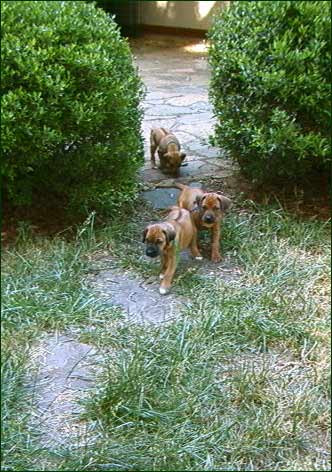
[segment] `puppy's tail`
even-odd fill
[[[159,182],[156,186],[155,184],[155,188],[177,188],[181,190],[188,187],[188,186],[181,183],[177,182],[173,180],[167,180],[164,182]]]
[[[188,186],[184,184],[176,182],[175,182],[174,186],[179,189],[181,190],[185,190],[183,189],[188,188]]]

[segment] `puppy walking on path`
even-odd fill
[[[160,163],[160,168],[166,172],[176,175],[186,155],[186,154],[180,151],[181,147],[179,142],[175,135],[170,132],[170,131],[163,128],[152,128],[150,136],[150,142],[151,160],[153,168],[156,168],[155,153],[158,148],[158,152]]]
[[[161,283],[159,290],[160,294],[166,294],[170,288],[176,268],[177,263],[176,258],[177,252],[190,247],[192,256],[199,260],[202,259],[197,246],[197,231],[190,216],[190,212],[175,206],[171,208],[168,218],[163,222],[152,224],[146,227],[143,234],[143,241],[146,245],[146,255],[150,257],[161,256],[161,271],[160,275]]]
[[[220,261],[221,257],[219,248],[220,242],[220,223],[225,211],[227,210],[230,205],[231,201],[226,197],[213,192],[204,192],[203,190],[189,187],[180,183],[176,183],[175,186],[181,190],[182,190],[178,198],[178,206],[186,209],[190,211],[197,231],[203,228],[211,229],[212,233],[212,243],[211,260],[216,263]]]

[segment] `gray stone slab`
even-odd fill
[[[203,160],[193,160],[195,161],[190,161],[188,162],[188,166],[181,168],[181,172],[183,177],[187,177],[201,175],[212,172],[215,172],[216,168],[216,166],[212,166]]]
[[[182,124],[187,125],[195,124],[195,132],[199,133],[200,125],[199,123],[203,122],[207,122],[212,124],[214,119],[211,112],[203,112],[199,113],[195,112],[194,114],[192,109],[190,113],[184,114],[179,118],[179,122]]]
[[[154,209],[164,209],[174,205],[176,205],[176,203],[180,190],[176,188],[157,188],[153,190],[147,191],[141,193],[142,197],[151,204]],[[202,188],[200,183],[191,182],[190,187],[197,188]]]
[[[199,101],[191,105],[191,109],[196,112],[198,113],[203,112],[209,112],[212,116],[213,109],[212,105],[206,101]]]
[[[148,110],[146,111],[146,115],[147,113],[151,116],[176,116],[188,114],[192,114],[193,110],[189,107],[183,106],[178,106],[165,104],[161,104],[157,106],[154,106],[148,105]]]
[[[194,155],[199,155],[203,157],[212,158],[216,158],[222,155],[223,151],[222,151],[218,148],[210,146],[207,144],[202,143],[201,140],[194,140],[187,144],[187,148],[189,152],[196,154]]]
[[[65,334],[54,333],[44,336],[31,350],[31,364],[29,370],[29,375],[26,379],[26,387],[31,393],[34,400],[32,407],[36,410],[30,424],[41,433],[41,442],[43,446],[53,449],[64,445],[69,446],[73,441],[78,440],[85,427],[79,418],[82,408],[79,402],[94,385],[97,366],[100,361],[100,354],[91,346],[80,342]]]
[[[164,174],[158,169],[152,169],[148,164],[147,167],[140,170],[140,175],[144,182],[157,182],[167,178],[169,178]]]
[[[180,315],[181,311],[188,301],[183,297],[176,296],[171,292],[167,296],[159,294],[159,280],[157,275],[151,283],[146,283],[144,279],[129,273],[113,270],[102,272],[94,283],[94,286],[109,303],[123,309],[126,322],[143,324],[146,323],[158,324],[168,322],[173,320]],[[150,262],[152,263],[160,265],[160,261]]]
[[[181,94],[177,93],[169,92],[165,90],[161,91],[162,90],[152,90],[147,92],[146,97],[146,101],[153,100],[166,100],[164,99],[171,100],[175,100],[181,97]],[[182,105],[182,102],[178,104]],[[186,105],[186,103],[183,104]]]
[[[197,138],[198,140],[205,139],[207,140],[214,130],[215,122],[212,118],[207,121],[199,121],[198,119],[200,115],[197,115],[197,121],[195,118],[191,123],[189,119],[189,124],[182,123],[182,118],[186,117],[184,114],[181,118],[179,118],[176,125],[174,130],[175,132],[179,131],[186,132]],[[195,115],[189,115],[192,117]]]
[[[202,103],[207,103],[208,101],[207,90],[205,94],[199,93],[188,93],[184,95],[182,93],[180,96],[168,98],[166,102],[170,105],[185,106],[192,106],[193,104]]]
[[[166,295],[160,295],[158,274],[160,267],[160,261],[146,258],[155,268],[156,275],[147,280],[140,276],[131,272],[118,269],[107,270],[99,273],[91,284],[93,289],[109,304],[122,308],[124,316],[123,323],[148,324],[160,324],[176,321],[186,306],[190,304],[190,300],[176,293],[176,278],[189,271],[204,279],[215,278],[220,278],[226,283],[233,283],[237,284],[242,274],[242,270],[232,262],[231,257],[227,255],[220,263],[216,264],[210,261],[211,244],[206,242],[201,245],[204,261],[194,260],[188,250],[182,251],[179,256],[178,266],[170,293]]]
[[[119,307],[123,310],[124,318],[123,323],[152,324],[160,324],[175,321],[181,314],[183,310],[190,302],[187,298],[176,294],[176,278],[187,271],[193,272],[204,279],[214,277],[222,278],[227,283],[236,283],[242,273],[241,269],[233,263],[230,257],[226,256],[221,263],[215,264],[210,261],[210,243],[207,248],[204,242],[202,252],[205,257],[204,261],[197,261],[192,258],[190,252],[186,250],[181,252],[172,288],[168,295],[159,295],[159,282],[158,275],[161,261],[146,258],[156,269],[156,275],[147,280],[131,272],[118,269],[107,270],[99,273],[92,283],[92,287],[106,302]]]
[[[159,188],[154,190],[143,192],[142,196],[146,200],[151,204],[154,209],[164,209],[176,204],[177,198],[180,192],[178,189],[174,188],[169,189],[163,188]]]

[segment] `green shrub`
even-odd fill
[[[209,34],[211,43],[209,53],[212,75],[210,93],[217,119],[217,125],[214,139],[215,143],[226,148],[239,163],[245,174],[258,182],[305,179],[310,175],[326,171],[330,162],[331,72],[330,48],[331,42],[330,32],[331,24],[330,20],[331,4],[326,1],[235,1],[216,18]]]
[[[80,207],[113,207],[126,200],[135,189],[135,174],[143,159],[143,148],[140,130],[142,114],[139,104],[143,94],[143,87],[133,63],[131,52],[127,40],[121,38],[117,25],[107,14],[92,4],[80,1],[24,1],[3,1],[1,21],[2,33],[2,130],[3,182],[6,197],[14,204],[27,205],[37,200],[48,201],[52,198]]]

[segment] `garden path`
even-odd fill
[[[212,133],[215,123],[211,104],[208,99],[208,91],[210,76],[207,58],[207,48],[206,41],[189,38],[179,38],[171,36],[148,36],[144,38],[132,41],[132,47],[139,73],[145,84],[147,91],[143,106],[145,114],[143,122],[143,131],[145,146],[145,164],[141,173],[144,182],[153,184],[168,179],[162,172],[151,168],[149,150],[149,136],[151,127],[165,127],[175,133],[187,155],[185,162],[186,166],[181,168],[179,178],[183,181],[189,181],[206,176],[213,176],[223,178],[231,176],[234,172],[233,164],[227,160],[220,149],[214,147],[209,144],[209,137]]]
[[[155,35],[151,35],[130,41],[139,73],[146,87],[146,95],[143,105],[144,111],[143,128],[145,160],[140,176],[145,188],[141,196],[156,210],[163,210],[175,204],[179,190],[171,186],[177,180],[199,188],[206,179],[216,189],[225,191],[236,170],[234,165],[221,150],[209,144],[209,137],[213,132],[215,121],[211,105],[208,99],[208,91],[210,75],[207,58],[207,43],[203,39]],[[151,281],[127,271],[123,276],[112,269],[99,274],[94,284],[103,295],[108,294],[110,303],[115,303],[124,309],[129,321],[141,323],[150,322],[159,324],[178,316],[182,306],[191,302],[171,292],[166,298],[158,293],[158,280]],[[179,139],[183,149],[186,153],[185,166],[181,167],[179,177],[174,180],[157,169],[152,169],[150,161],[149,136],[152,127],[164,127],[173,131]],[[227,280],[238,277],[240,268],[234,266],[227,255],[220,264],[212,264],[207,258],[202,262],[193,261],[188,252],[184,251],[179,262],[179,273],[186,270],[191,270],[203,277],[222,277]],[[155,188],[156,184],[164,188]]]
[[[156,37],[134,40],[132,46],[140,74],[147,87],[147,94],[143,105],[145,110],[143,129],[145,144],[145,163],[140,175],[145,188],[141,195],[155,209],[147,218],[154,218],[157,212],[175,203],[178,190],[169,187],[170,179],[159,171],[151,168],[149,160],[149,133],[152,126],[168,127],[178,136],[187,154],[188,165],[181,170],[180,180],[196,186],[203,185],[209,188],[221,190],[232,197],[235,185],[239,189],[237,170],[219,150],[209,145],[208,140],[214,125],[214,118],[208,100],[208,90],[209,74],[206,55],[202,48],[205,44],[196,40]],[[95,439],[93,430],[89,430],[90,424],[80,418],[82,410],[79,402],[93,388],[96,370],[100,364],[105,365],[104,356],[90,345],[77,342],[77,336],[56,333],[42,338],[31,354],[31,362],[34,369],[34,377],[28,380],[34,395],[34,423],[44,435],[42,439],[42,450],[57,452],[51,457],[61,457],[57,449],[79,450],[82,446],[94,444]],[[130,323],[166,326],[162,324],[179,317],[184,306],[190,306],[191,301],[177,292],[176,281],[170,294],[165,297],[159,294],[157,276],[152,282],[130,269],[126,270],[117,266],[112,255],[105,254],[102,261],[112,269],[97,271],[96,275],[92,274],[87,281],[98,296],[106,297],[107,303],[121,307],[124,314],[120,321],[124,326]],[[186,254],[181,254],[177,280],[187,271],[192,270],[201,278],[222,278],[223,282],[237,284],[242,270],[235,265],[231,255],[226,253],[221,263],[213,264],[205,257],[203,261],[194,261]],[[272,353],[269,361],[273,369],[282,380],[292,372],[298,378],[298,371],[292,358]],[[257,356],[236,358],[232,365],[242,371],[249,365],[266,371],[267,356],[260,352]],[[309,385],[305,377],[300,392]],[[141,228],[149,221],[142,215]],[[229,367],[225,362],[223,370],[228,376]],[[130,244],[138,246],[138,234],[136,240]],[[155,188],[156,183],[161,184],[165,188]],[[290,380],[290,386],[294,389],[294,383]],[[51,470],[46,466],[41,470]],[[285,373],[280,376],[281,368]],[[287,364],[291,368],[286,372]],[[322,454],[327,454],[324,447]],[[143,245],[141,255],[143,259]]]
[[[162,126],[170,129],[176,133],[187,155],[186,166],[182,167],[179,180],[199,187],[205,178],[223,191],[234,174],[234,165],[216,148],[210,145],[208,141],[215,122],[208,98],[209,74],[205,41],[200,40],[158,36],[132,40],[132,48],[139,71],[148,91],[143,103],[144,111],[143,129],[145,148],[145,163],[139,175],[145,188],[141,195],[155,210],[164,209],[175,203],[179,191],[175,188],[168,188],[172,180],[160,171],[151,168],[149,152],[149,134],[152,126]],[[32,357],[33,378],[28,379],[29,387],[33,388],[37,410],[36,417],[44,434],[42,446],[51,449],[78,441],[85,426],[79,419],[80,408],[77,403],[93,385],[94,374],[99,355],[93,348],[74,339],[70,335],[54,333],[44,337],[34,351]],[[167,297],[159,295],[158,280],[145,280],[142,276],[115,267],[100,272],[90,281],[93,288],[112,305],[120,306],[125,314],[125,322],[158,324],[174,320],[191,300],[172,292]],[[227,255],[220,264],[213,264],[207,259],[201,262],[194,261],[185,252],[181,257],[179,271],[194,270],[202,277],[220,277],[230,281],[240,276],[240,270]],[[103,261],[112,266],[112,259],[105,257]],[[166,187],[155,189],[156,184]],[[148,221],[141,221],[144,226]]]
[[[179,190],[171,186],[177,180],[199,188],[206,179],[216,189],[225,191],[236,170],[233,163],[227,159],[221,150],[209,145],[209,137],[212,133],[215,122],[212,109],[208,99],[208,89],[210,76],[207,58],[207,44],[203,39],[155,35],[151,35],[130,41],[134,56],[141,77],[146,87],[146,95],[143,105],[144,111],[143,128],[145,160],[140,176],[145,188],[141,196],[156,210],[163,210],[175,204]],[[128,321],[142,323],[162,323],[179,315],[182,306],[191,302],[171,292],[166,298],[158,293],[158,280],[150,281],[128,271],[124,274],[112,269],[99,274],[93,283],[101,294],[124,310]],[[165,127],[173,131],[179,139],[187,156],[185,161],[187,165],[181,168],[178,179],[171,178],[157,169],[153,169],[150,162],[149,141],[151,127]],[[205,258],[203,262],[193,261],[186,250],[181,256],[178,272],[192,270],[202,277],[222,277],[227,280],[238,277],[240,269],[233,265],[230,257],[226,256],[220,264],[213,264]],[[143,220],[142,228],[148,222]],[[155,188],[156,184],[164,188]]]

